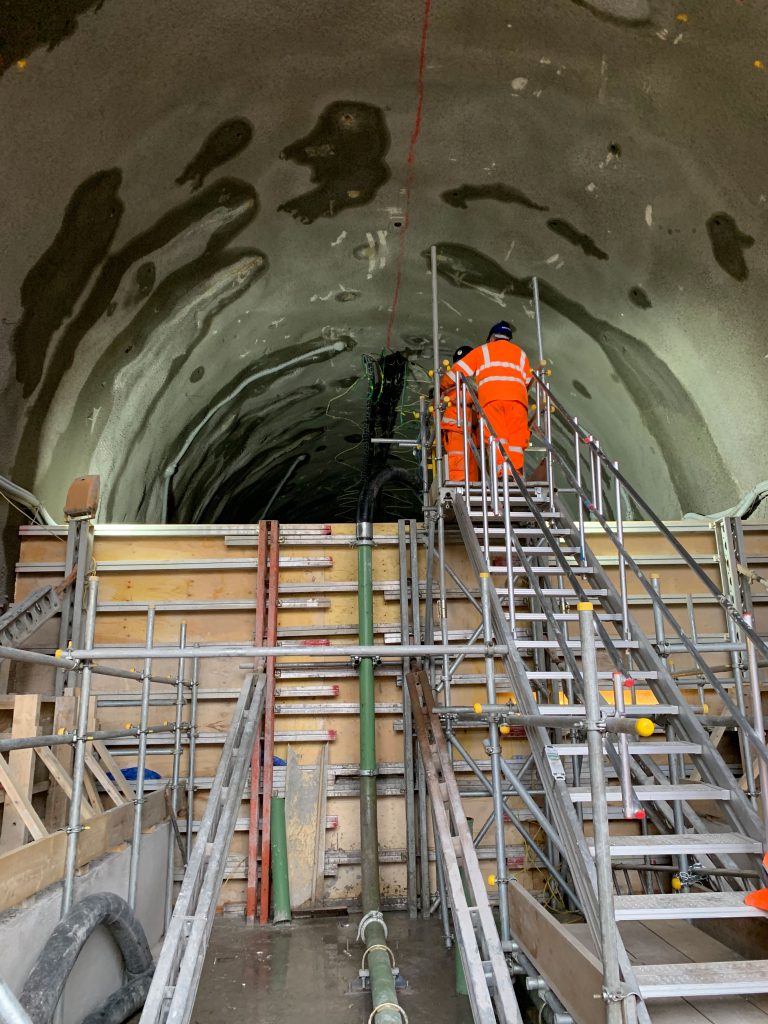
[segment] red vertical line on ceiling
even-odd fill
[[[273,787],[274,742],[275,720],[275,656],[269,656],[266,661],[266,697],[265,704],[262,827],[260,907],[259,912],[261,925],[267,923],[269,916],[269,891],[270,877],[271,802]],[[277,642],[277,619],[279,560],[279,522],[274,520],[270,522],[269,541],[269,575],[267,609],[267,646],[275,647]]]
[[[249,800],[249,822],[246,895],[246,919],[252,924],[255,920],[257,905],[257,889],[259,822],[260,813],[259,802],[262,722],[258,722],[251,760],[250,795]],[[266,610],[267,523],[263,520],[259,522],[256,591],[256,619],[254,633],[254,645],[264,645]],[[254,662],[254,672],[259,675],[264,669],[264,658],[256,658]]]
[[[398,306],[402,274],[402,270],[406,249],[406,240],[410,222],[410,211],[411,195],[415,177],[415,156],[416,146],[421,132],[424,98],[424,82],[427,42],[432,0],[424,0],[424,6],[421,31],[417,81],[417,102],[406,162],[405,195],[403,225],[400,233],[398,253],[396,263],[395,284],[386,334],[386,350],[391,349],[391,339]]]

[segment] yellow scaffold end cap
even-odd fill
[[[434,414],[434,406],[432,405],[431,404],[428,408],[428,412],[431,414]]]
[[[671,888],[677,892],[681,891],[682,887],[682,882],[678,876],[673,876],[671,883]]]
[[[490,574],[489,572],[481,572],[479,575],[480,579],[489,578]]]
[[[702,714],[708,714],[709,712],[709,706],[706,702],[702,704]]]
[[[655,727],[654,722],[648,718],[639,718],[635,725],[635,729],[638,735],[645,738],[649,737],[654,733]]]
[[[593,604],[587,600],[583,602],[577,602],[577,611],[593,611]]]
[[[448,359],[443,359],[442,364],[443,366],[448,367],[450,366],[450,363]]]
[[[62,657],[63,653],[62,649],[56,649],[54,653],[55,658],[56,657]]]
[[[512,728],[508,725],[500,725],[499,730],[500,734],[505,736],[510,734]]]
[[[428,375],[431,379],[434,375],[434,371],[433,369],[429,369],[427,372]]]
[[[493,874],[489,874],[487,879],[489,886],[495,886],[496,884],[496,876]]]
[[[482,704],[478,702],[473,704],[473,709],[476,714],[481,714],[482,712]]]

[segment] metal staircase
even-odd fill
[[[466,590],[481,619],[469,642],[484,638],[486,699],[469,707],[455,703],[453,683],[463,656],[444,658],[441,672],[433,666],[432,685],[445,701],[432,710],[442,723],[447,744],[466,761],[493,796],[498,869],[491,881],[498,894],[500,935],[514,971],[537,974],[528,985],[545,996],[555,1020],[649,1022],[655,1000],[674,997],[768,993],[768,960],[648,965],[631,963],[616,922],[768,916],[743,902],[746,890],[765,884],[761,858],[768,848],[768,765],[757,657],[768,649],[753,625],[749,603],[722,594],[588,435],[554,398],[542,368],[535,376],[535,449],[543,456],[544,478],[525,483],[484,418],[472,381],[459,380],[452,396],[463,429],[466,467],[476,461],[481,483],[442,481],[440,445],[430,502],[439,594],[426,593],[440,611],[436,628],[444,643],[451,638],[445,599],[445,533],[455,522],[480,592]],[[694,619],[686,630],[624,544],[622,514],[628,500],[664,535],[721,606],[725,628],[721,639],[698,641]],[[598,955],[600,988],[586,1004],[574,988],[590,977],[587,950],[566,935],[567,930],[507,877],[504,816],[524,833],[504,801],[510,796],[520,797],[545,831],[546,848],[527,841],[545,870],[556,868],[566,906],[582,914]],[[522,726],[529,741],[533,774],[516,773],[503,753],[503,736]],[[617,552],[617,572],[613,580],[586,542],[585,521],[597,521]],[[628,577],[634,577],[653,603],[654,637],[647,636],[630,610]],[[487,727],[488,778],[460,740],[462,731]],[[667,660],[672,650],[691,660],[700,682],[698,691],[682,690]],[[741,756],[735,771],[717,747],[727,729],[739,736]],[[729,669],[711,668],[711,654],[729,652]],[[459,840],[439,836],[446,863]],[[717,713],[698,697],[706,692]],[[756,766],[761,785],[751,785]],[[442,765],[446,786],[451,766]]]

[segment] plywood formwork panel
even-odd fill
[[[156,641],[176,645],[182,621],[187,623],[188,644],[251,643],[255,617],[256,564],[243,568],[173,569],[159,566],[156,571],[106,571],[100,574],[96,643],[111,645],[144,644],[147,605],[157,605]],[[278,607],[278,636],[292,643],[291,631],[304,630],[302,639],[327,636],[332,643],[355,642],[357,616],[355,527],[333,524],[329,541],[320,535],[310,543],[291,542],[293,532],[311,533],[313,527],[281,527],[281,559],[331,559],[326,567],[286,565],[280,571],[280,600],[320,597],[330,603],[321,608]],[[213,532],[167,530],[127,536],[128,527],[96,526],[95,563],[256,559],[256,527],[223,527]],[[277,685],[291,688],[318,682],[339,686],[333,699],[278,695],[277,704],[302,703],[301,713],[276,716],[276,754],[284,758],[288,744],[279,740],[280,731],[306,733],[332,729],[336,738],[328,744],[329,767],[356,763],[360,732],[355,714],[332,714],[327,706],[335,701],[354,704],[358,695],[357,680],[346,671],[320,679],[282,678],[280,669],[296,658],[277,660]],[[378,639],[399,634],[400,623],[397,524],[375,526],[373,607]],[[644,572],[660,574],[664,595],[703,594],[703,587],[690,570],[673,560],[676,552],[645,524],[628,523],[624,531],[630,552],[642,560]],[[199,705],[198,730],[224,738],[244,672],[236,659],[201,660],[199,682],[202,691],[228,691],[221,699],[206,692]],[[389,856],[405,849],[403,775],[386,775],[381,783],[398,794],[380,797],[380,842]],[[356,796],[327,796],[327,814],[338,818],[338,827],[325,833],[326,855],[359,850],[359,810]],[[718,584],[716,535],[710,525],[683,525],[677,534],[689,550],[707,559],[706,573]],[[33,533],[23,536],[20,561],[23,565],[63,562],[64,548],[61,538]],[[380,762],[402,763],[403,734],[395,728],[401,715],[395,711],[377,717],[377,745]],[[328,905],[356,899],[359,891],[359,866],[341,863],[325,881],[325,899]],[[395,661],[376,674],[376,701],[382,704],[401,704],[403,693],[396,680],[402,664]],[[449,602],[449,629],[472,631],[479,621],[477,612],[464,597],[452,596]],[[26,667],[15,673],[15,690],[45,692],[52,686],[52,672]],[[405,863],[383,863],[382,876],[384,894],[399,900],[405,895]],[[653,633],[652,614],[643,589],[630,573],[631,610],[646,631]],[[725,628],[721,610],[714,605],[696,602],[696,624],[701,633],[719,633]],[[212,779],[219,760],[221,744],[201,742],[197,748],[197,777]],[[473,591],[477,588],[464,550],[449,534],[448,562]],[[99,707],[99,724],[121,726],[138,721],[139,707]],[[453,686],[453,702],[468,705],[485,700],[485,685],[479,681]],[[100,694],[139,694],[140,684],[95,676],[94,686]],[[745,549],[755,557],[768,552],[768,527],[745,530]],[[17,598],[53,580],[52,574],[21,572],[17,578]],[[486,759],[481,730],[461,730],[457,734],[473,758]],[[224,610],[165,608],[163,603],[247,602],[249,606]],[[300,763],[313,764],[324,745],[319,741],[293,743]],[[242,902],[243,881],[232,875],[222,891],[222,903]],[[589,529],[588,541],[596,552],[609,558],[616,556],[611,541]],[[482,795],[467,799],[468,810],[481,825],[491,806]],[[171,755],[149,751],[148,766],[169,777]],[[507,736],[503,742],[506,756],[525,756],[526,740]],[[178,665],[172,659],[155,659],[152,672],[174,679]],[[173,707],[152,706],[150,720],[157,725],[173,719]],[[540,878],[528,859],[517,874],[527,889]],[[115,756],[122,767],[137,763],[135,750],[115,747]],[[57,643],[55,622],[34,639],[39,647]],[[483,662],[466,660],[459,674],[482,677]],[[226,536],[253,532],[254,545],[227,544]],[[194,803],[194,819],[201,818],[209,790],[198,791]],[[245,857],[246,833],[236,833],[232,854]],[[317,668],[344,661],[330,649],[328,655],[311,663]],[[518,832],[508,824],[506,838],[509,846],[522,846]],[[154,684],[151,693],[173,699],[173,688]],[[683,602],[674,607],[682,625],[687,628],[687,610]],[[675,655],[673,667],[683,671],[691,662]],[[472,775],[458,770],[461,786],[471,786]],[[141,659],[118,663],[141,672]],[[420,577],[425,578],[425,551],[419,550]],[[609,576],[617,582],[617,568],[608,566]],[[457,595],[456,585],[448,578],[448,592]],[[135,607],[109,609],[119,601]],[[695,703],[700,697],[692,688],[688,698]],[[244,800],[239,815],[246,818],[248,805]],[[182,757],[182,774],[188,761],[186,747]],[[510,806],[517,809],[521,802],[509,797]],[[504,695],[504,679],[498,678],[498,689]],[[339,777],[354,785],[354,777]],[[535,835],[535,823],[525,825]]]

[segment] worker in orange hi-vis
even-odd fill
[[[457,377],[463,373],[458,367],[461,360],[472,352],[471,346],[462,346],[453,354],[453,366],[442,374],[440,384],[442,399],[441,429],[443,450],[446,457],[446,480],[454,482],[465,481],[464,448],[464,438],[462,426],[460,422],[460,413],[456,406]],[[475,483],[479,478],[479,469],[475,459],[470,453],[468,467],[468,480]],[[467,415],[469,422],[468,440],[476,440],[474,436],[476,424],[469,399],[467,405]]]
[[[524,350],[512,342],[513,330],[509,323],[502,321],[492,326],[485,344],[477,347],[456,363],[457,370],[475,378],[480,405],[496,436],[501,442],[518,472],[522,472],[524,456],[530,437],[528,418],[528,389],[532,376],[528,358]],[[497,452],[497,466],[501,466],[502,456]]]
[[[746,904],[768,912],[768,888],[763,888],[759,890],[748,892],[745,896],[744,902]],[[763,866],[768,872],[768,853],[766,853],[763,860]]]

